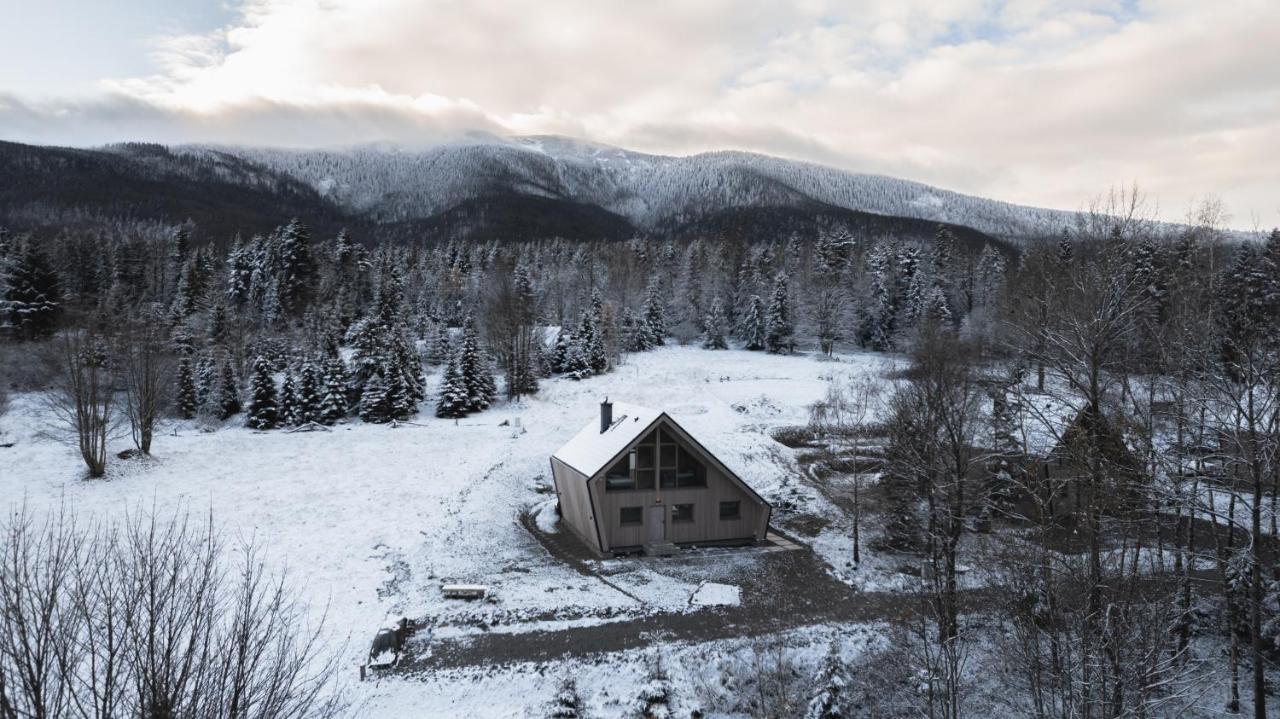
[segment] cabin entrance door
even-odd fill
[[[650,543],[660,543],[666,540],[666,505],[653,506],[648,508],[648,516],[646,524],[647,532],[647,541]]]

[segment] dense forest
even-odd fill
[[[106,437],[121,417],[145,455],[161,418],[240,423],[264,431],[357,422],[409,422],[421,411],[455,419],[534,394],[548,376],[582,379],[614,370],[634,354],[669,343],[823,358],[856,348],[906,357],[881,427],[857,423],[866,390],[834,385],[801,439],[825,442],[831,461],[859,461],[858,437],[883,437],[884,550],[919,556],[925,565],[922,622],[907,627],[899,644],[926,668],[923,715],[953,718],[966,713],[966,659],[980,643],[998,645],[1006,691],[1040,717],[1175,716],[1209,690],[1237,709],[1243,692],[1264,717],[1268,671],[1280,657],[1280,572],[1275,511],[1280,492],[1280,230],[1243,243],[1222,230],[1219,213],[1208,204],[1191,225],[1172,227],[1145,219],[1138,199],[1123,194],[1062,228],[1059,240],[1014,245],[940,224],[928,238],[838,225],[757,242],[719,236],[680,239],[371,242],[354,231],[314,232],[308,217],[291,218],[261,236],[222,236],[193,221],[174,226],[156,222],[0,233],[0,326],[4,332],[2,392],[48,391],[57,414],[73,431],[89,477],[107,471]],[[964,541],[1014,517],[1028,532],[998,544],[986,559],[1003,570],[988,598],[1000,608],[998,629],[968,621],[958,585]],[[1070,408],[1069,424],[1049,428],[1049,452],[1029,450],[1028,429],[1047,405]],[[1157,577],[1138,572],[1139,558],[1155,551],[1168,567]]]

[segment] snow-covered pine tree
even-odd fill
[[[669,719],[673,716],[671,704],[672,696],[672,686],[667,674],[662,658],[659,654],[653,658],[646,681],[642,687],[636,702],[635,708],[643,719]]]
[[[572,333],[562,328],[557,334],[556,340],[552,350],[549,363],[553,373],[569,373],[572,359],[572,355],[575,344]]]
[[[210,313],[209,322],[209,338],[212,345],[217,346],[223,345],[228,340],[229,326],[229,321],[226,306],[220,303],[213,307]]]
[[[417,413],[417,400],[415,396],[415,391],[410,385],[408,374],[398,367],[390,358],[384,366],[384,374],[386,378],[386,400],[389,417],[398,420],[405,420]]]
[[[666,309],[660,281],[656,277],[651,279],[646,291],[646,298],[643,313],[641,320],[646,326],[653,340],[653,346],[659,346],[664,344],[667,333],[666,316]]]
[[[604,333],[604,311],[602,298],[598,289],[593,289],[588,310],[585,319],[590,325],[590,332],[583,334],[588,338],[583,347],[587,366],[593,374],[602,374],[608,370],[609,365]]]
[[[367,377],[363,387],[360,399],[358,412],[359,416],[363,421],[371,423],[385,423],[392,419],[391,412],[387,400],[387,394],[381,373],[375,372]]]
[[[175,405],[179,417],[183,419],[191,419],[195,417],[198,411],[199,403],[193,366],[189,355],[183,355],[179,360],[175,385],[176,392]]]
[[[838,643],[834,639],[815,679],[815,690],[806,710],[805,719],[840,719],[845,716],[844,707],[844,693],[848,683],[847,672],[843,661],[840,656]]]
[[[292,369],[288,369],[285,373],[279,396],[279,420],[281,425],[292,427],[301,424],[301,409],[296,380]]]
[[[720,298],[716,296],[703,322],[704,334],[703,348],[717,350],[723,350],[729,348],[725,339],[726,327],[726,321],[723,304]]]
[[[0,306],[5,316],[0,316],[0,326],[6,326],[15,338],[21,340],[31,340],[51,335],[62,313],[62,302],[59,278],[47,259],[34,242],[29,240],[20,241],[11,252],[8,290]]]
[[[305,424],[320,421],[323,394],[322,389],[322,380],[319,369],[313,360],[308,359],[301,365],[297,391],[299,424]]]
[[[463,335],[458,356],[458,371],[466,391],[468,412],[481,411],[488,408],[496,397],[496,382],[492,371],[480,345],[474,317],[468,315],[464,323]]]
[[[443,373],[436,408],[436,416],[443,418],[459,418],[468,414],[469,400],[466,384],[461,374],[459,366],[459,355],[455,354],[449,360]]]
[[[746,350],[758,351],[765,349],[767,344],[767,319],[763,301],[759,295],[752,295],[749,301],[747,310],[743,318],[744,344]]]
[[[293,316],[299,315],[309,300],[313,285],[315,268],[310,246],[310,231],[296,216],[285,226],[277,230],[275,238],[277,281],[279,302],[283,311]]]
[[[250,398],[247,410],[247,426],[262,430],[277,427],[279,420],[276,386],[270,365],[264,357],[260,355],[254,360],[250,389]]]
[[[1059,270],[1064,270],[1070,267],[1074,260],[1075,252],[1075,247],[1071,240],[1068,230],[1064,228],[1058,244],[1056,261]]]
[[[794,329],[791,312],[787,276],[780,273],[777,278],[774,291],[769,305],[766,323],[766,349],[771,353],[786,353],[792,350],[794,342]]]
[[[863,339],[872,349],[883,351],[892,347],[896,330],[897,314],[895,283],[892,266],[892,261],[895,253],[893,247],[884,243],[878,243],[868,254],[866,262],[870,295],[870,300],[865,319]]]
[[[567,675],[560,682],[550,711],[548,715],[550,719],[577,719],[581,717],[580,708],[581,701],[577,689],[576,683],[573,677]]]
[[[225,420],[239,412],[241,408],[239,388],[236,381],[233,369],[229,360],[224,360],[221,369],[221,378],[217,395],[218,416],[220,420]]]
[[[322,384],[322,394],[318,409],[318,421],[327,425],[332,425],[344,418],[348,412],[347,386],[348,386],[345,366],[339,357],[332,357],[326,361]]]
[[[925,304],[923,308],[923,316],[929,321],[941,327],[954,327],[954,315],[947,296],[941,287],[935,285],[929,289],[925,299]]]
[[[218,380],[218,369],[213,356],[209,353],[203,353],[197,363],[195,371],[197,406],[200,412],[207,413],[211,406],[216,400],[216,392]]]
[[[435,330],[428,348],[427,361],[434,366],[439,366],[447,363],[452,353],[448,326],[442,321],[436,321]]]

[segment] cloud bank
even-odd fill
[[[1237,227],[1280,224],[1280,65],[1273,56],[1280,37],[1280,3],[1264,0],[1207,3],[1178,0],[990,0],[744,1],[636,2],[546,0],[525,5],[495,0],[242,0],[230,25],[211,33],[156,38],[151,76],[99,79],[100,92],[87,98],[41,100],[0,93],[0,138],[36,143],[95,144],[126,139],[315,147],[388,141],[421,146],[476,131],[504,134],[563,134],[647,151],[682,154],[715,149],[752,150],[924,181],[951,189],[1029,204],[1072,209],[1113,184],[1135,180],[1160,201],[1165,219],[1177,219],[1194,199],[1209,193],[1224,198]]]

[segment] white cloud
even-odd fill
[[[1255,213],[1267,224],[1280,222],[1280,175],[1272,167],[1280,145],[1280,65],[1271,56],[1280,37],[1280,4],[1264,0],[1209,4],[1171,0],[1012,0],[870,0],[861,3],[704,0],[694,3],[548,0],[522,8],[499,0],[244,0],[235,23],[212,34],[156,39],[153,76],[104,79],[98,99],[57,102],[0,96],[0,136],[26,141],[93,143],[121,139],[333,146],[378,140],[426,143],[474,129],[492,132],[568,134],[650,151],[679,153],[728,148],[768,152],[930,182],[954,189],[1033,204],[1073,208],[1109,185],[1137,179],[1168,208],[1179,209],[1199,194],[1223,196],[1242,225]]]

